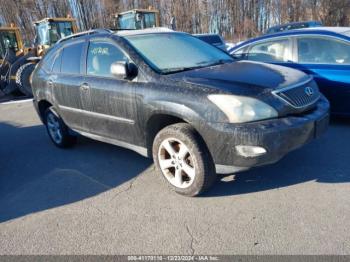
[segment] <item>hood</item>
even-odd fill
[[[169,75],[172,78],[184,81],[191,84],[196,84],[206,86],[241,95],[256,95],[285,87],[291,85],[296,85],[300,82],[304,82],[311,77],[300,71],[286,67],[263,63],[247,61],[240,61],[236,62],[230,63],[215,66],[197,69]]]

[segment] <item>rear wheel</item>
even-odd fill
[[[52,142],[58,147],[63,148],[67,148],[72,146],[76,143],[77,139],[77,137],[72,135],[69,133],[69,129],[65,124],[58,114],[54,111],[53,107],[51,107],[46,110],[45,115],[45,123],[48,134]]]
[[[32,97],[33,95],[31,86],[30,81],[30,77],[35,68],[35,64],[29,63],[22,65],[18,70],[16,74],[16,83],[20,91],[27,96]]]
[[[153,148],[153,159],[158,170],[170,185],[177,193],[188,196],[195,196],[201,194],[206,190],[214,183],[216,178],[215,167],[211,156],[205,144],[193,128],[189,124],[183,123],[179,123],[165,128],[158,133],[154,141]]]

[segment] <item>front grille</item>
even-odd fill
[[[274,91],[273,90],[273,94],[292,106],[296,108],[299,108],[306,107],[316,102],[320,97],[320,93],[318,88],[314,83],[309,81],[308,83],[293,87],[289,87],[282,89]]]

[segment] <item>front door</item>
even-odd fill
[[[90,96],[90,102],[86,108],[84,108],[85,112],[86,123],[91,133],[100,136],[126,142],[133,142],[132,138],[136,131],[134,127],[136,116],[135,106],[136,106],[134,95],[137,82],[116,79],[111,73],[111,64],[117,61],[129,61],[128,57],[112,40],[106,39],[94,39],[90,41],[87,52],[86,75],[84,83],[86,91]]]

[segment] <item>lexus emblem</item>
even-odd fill
[[[312,87],[308,86],[306,87],[305,88],[305,94],[310,97],[313,96],[314,93],[314,89]]]

